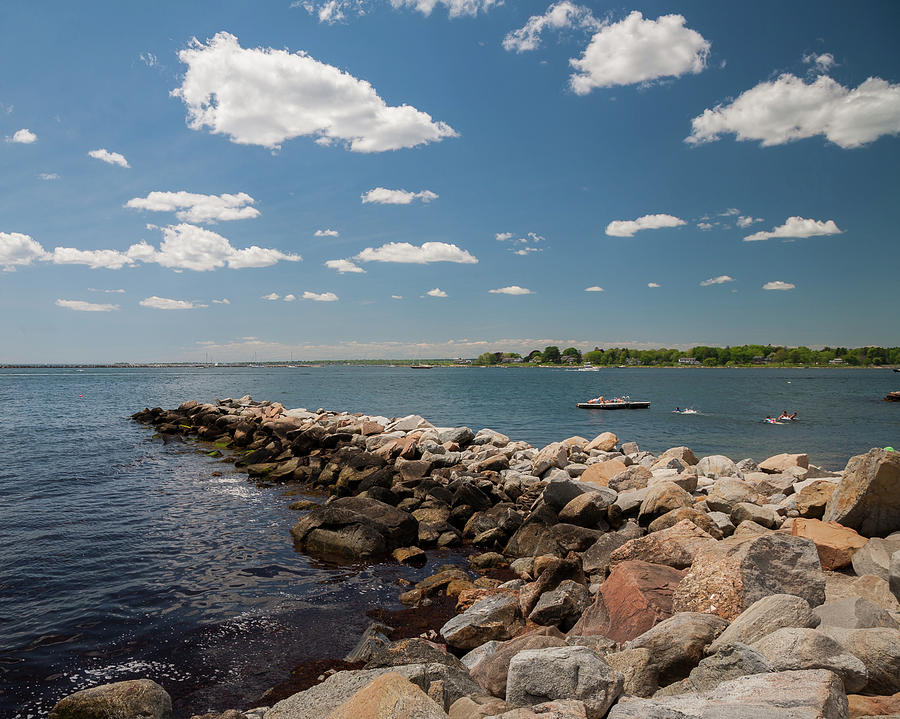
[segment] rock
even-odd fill
[[[623,677],[608,666],[597,653],[586,647],[576,646],[528,650],[516,654],[511,660],[508,674],[506,702],[513,706],[527,706],[555,700],[575,699],[584,702],[588,719],[602,719],[623,690]]]
[[[50,710],[49,719],[172,719],[172,703],[169,694],[158,684],[148,679],[140,679],[106,684],[78,691],[63,698]]]
[[[608,484],[609,488],[617,492],[646,488],[653,476],[652,472],[638,463],[629,467],[610,478]]]
[[[771,633],[785,627],[814,628],[819,625],[820,620],[813,612],[808,602],[797,596],[785,594],[777,594],[762,598],[738,615],[716,640],[709,647],[709,653],[715,653],[732,644],[741,644],[750,645]]]
[[[687,447],[681,446],[668,449],[658,458],[656,464],[662,465],[667,464],[669,460],[674,459],[679,460],[689,467],[698,464],[698,460],[692,451]]]
[[[739,503],[748,502],[753,502],[757,495],[753,487],[742,480],[726,477],[717,481],[707,496],[706,505],[710,510],[722,512],[729,515]]]
[[[827,504],[834,492],[837,485],[833,482],[825,480],[815,480],[802,488],[796,495],[795,499],[797,511],[801,517],[810,518],[821,518],[824,514]]]
[[[714,613],[728,620],[733,619],[759,599],[772,594],[794,594],[807,600],[811,606],[817,606],[825,601],[825,582],[815,545],[811,540],[774,533],[732,536],[699,553],[687,575],[676,588],[674,602],[675,611],[698,611]]]
[[[465,665],[453,655],[445,651],[432,643],[420,638],[408,638],[394,642],[383,648],[366,663],[365,669],[383,668],[419,664],[443,664],[458,671],[467,671]]]
[[[508,709],[506,702],[494,697],[484,696],[477,696],[469,697],[462,697],[452,704],[449,710],[449,719],[483,719],[487,717],[496,717]]]
[[[696,466],[696,471],[697,475],[717,479],[723,477],[734,477],[741,478],[742,474],[737,468],[734,462],[727,457],[720,455],[714,455],[701,458]]]
[[[562,634],[554,628],[549,627],[500,643],[494,653],[480,662],[471,671],[472,678],[487,692],[496,697],[506,697],[507,678],[510,662],[515,655],[522,651],[533,649],[540,649],[565,646],[566,644]]]
[[[575,700],[561,700],[557,701],[546,702],[525,708],[519,708],[508,710],[489,719],[587,719],[586,707],[583,702]]]
[[[462,656],[460,660],[473,676],[476,668],[483,662],[495,654],[499,647],[504,643],[496,640],[491,640],[471,650]]]
[[[900,714],[900,692],[891,696],[874,696],[848,695],[849,711],[850,719],[860,719],[864,717],[887,716],[894,717]]]
[[[768,507],[758,505],[747,502],[741,502],[736,505],[731,513],[731,518],[734,523],[739,524],[745,521],[751,521],[764,527],[771,529],[775,528],[781,523],[774,510]]]
[[[789,467],[799,467],[805,469],[809,468],[809,460],[807,454],[792,454],[785,453],[773,456],[759,463],[758,467],[760,471],[773,474],[779,474],[784,473]]]
[[[475,434],[470,428],[463,426],[464,427],[451,428],[443,430],[438,433],[438,442],[442,444],[451,443],[456,443],[460,447],[464,447],[470,443],[474,438]]]
[[[835,673],[825,670],[808,670],[755,674],[724,682],[711,691],[647,699],[630,699],[619,702],[608,714],[608,719],[848,719],[847,700],[841,680]]]
[[[718,524],[706,513],[692,507],[680,507],[669,512],[652,521],[648,527],[649,533],[657,532],[674,526],[684,520],[688,520],[715,539],[722,539],[724,535]],[[727,516],[725,518],[731,526],[733,532],[733,526]]]
[[[618,442],[618,438],[613,432],[605,432],[598,435],[592,440],[584,446],[584,451],[589,452],[595,450],[606,452],[613,450]]]
[[[826,669],[834,672],[842,678],[846,692],[855,692],[861,690],[868,683],[868,673],[862,661],[848,651],[839,643],[825,634],[814,629],[802,628],[782,628],[768,634],[750,646],[766,657],[776,671],[815,669]]]
[[[742,643],[733,643],[724,647],[719,651],[703,659],[699,663],[690,673],[687,680],[691,691],[709,691],[726,681],[753,674],[767,673],[775,670],[766,657],[756,650]]]
[[[518,603],[514,595],[506,593],[488,597],[477,602],[464,612],[451,619],[441,628],[440,633],[448,645],[458,649],[471,649],[487,641],[494,640],[503,640],[511,638],[521,626]]]
[[[853,530],[834,522],[824,522],[814,519],[806,519],[796,518],[791,525],[791,535],[811,539],[815,544],[823,570],[832,570],[844,567],[849,565],[854,554],[868,541]]]
[[[579,481],[594,488],[601,487],[607,487],[611,479],[627,469],[626,465],[621,461],[617,459],[604,460],[589,465],[587,469],[580,475]]]
[[[900,550],[900,538],[894,539],[885,539],[873,537],[854,553],[851,560],[854,571],[858,576],[869,574],[877,576],[882,579],[889,581],[891,556],[895,552]]]
[[[421,548],[414,546],[395,549],[392,553],[392,557],[398,562],[402,564],[418,565],[420,566],[425,564],[427,560],[426,554]]]
[[[623,688],[624,694],[639,697],[649,697],[654,695],[659,688],[658,671],[650,651],[644,648],[626,650],[607,654],[604,659],[612,669],[622,674],[624,678]]]
[[[569,636],[601,635],[618,642],[625,642],[636,638],[656,624],[672,615],[672,599],[674,590],[685,573],[671,567],[638,561],[626,561],[617,565],[602,585],[593,602],[569,633]]]
[[[889,586],[891,591],[899,602],[900,600],[900,549],[892,554],[889,569]]]
[[[753,487],[758,493],[768,496],[779,494],[789,495],[794,493],[794,483],[798,480],[792,474],[769,474],[758,472],[750,472],[748,471],[744,473],[744,480]]]
[[[429,422],[420,416],[416,415],[409,415],[405,417],[397,419],[387,425],[385,429],[389,432],[397,431],[406,432],[411,432],[417,429],[434,427]]]
[[[823,627],[820,631],[835,640],[845,649],[862,661],[868,671],[868,682],[865,687],[866,693],[881,694],[892,694],[900,691],[900,630],[887,628],[846,629],[834,627]]]
[[[896,629],[900,628],[897,621],[887,611],[867,600],[859,597],[824,603],[812,611],[821,619],[820,628],[826,626],[847,628],[852,629],[882,627]]]
[[[607,508],[617,499],[614,492],[589,491],[576,496],[559,511],[559,521],[569,523],[582,527],[606,529]]]
[[[900,612],[900,603],[891,592],[887,581],[873,575],[864,575],[860,577],[854,577],[834,572],[826,572],[826,595],[827,601],[834,601],[847,598],[861,597],[890,612]]]
[[[611,553],[635,537],[641,536],[642,531],[635,523],[629,523],[616,532],[610,532],[602,536],[582,554],[582,567],[585,574],[598,576],[602,579],[608,574]]]
[[[690,567],[697,553],[703,548],[715,545],[716,540],[691,521],[686,519],[671,527],[655,532],[639,538],[633,539],[616,549],[610,554],[609,563],[611,568],[624,561],[636,560],[669,566],[679,569]]]
[[[564,580],[553,590],[543,593],[534,608],[528,616],[530,621],[543,626],[560,625],[563,630],[568,630],[576,621],[591,602],[590,594],[584,585],[571,580]]]
[[[881,537],[900,529],[900,452],[887,452],[882,449],[872,449],[866,454],[850,458],[839,484],[827,506],[824,517],[825,521],[835,521],[852,528],[867,537]]]
[[[712,511],[707,513],[707,517],[712,521],[722,534],[725,537],[731,536],[735,530],[735,526],[731,520],[729,515],[721,512]]]
[[[568,449],[566,445],[560,442],[554,442],[541,449],[535,457],[532,464],[532,475],[540,476],[549,469],[553,467],[562,469],[566,466],[568,459]]]
[[[554,558],[547,558],[546,563],[535,562],[535,571],[538,575],[535,582],[524,587],[519,594],[519,604],[523,616],[529,616],[539,599],[544,593],[556,589],[563,581],[570,580],[582,585],[586,584],[582,569],[577,561]]]
[[[693,498],[688,492],[669,481],[663,481],[649,487],[640,505],[639,518],[654,518],[680,507],[693,505]]]
[[[624,646],[625,650],[644,648],[650,651],[658,670],[660,683],[664,685],[686,677],[703,656],[705,648],[727,627],[727,622],[715,615],[688,612],[676,614],[656,625]]]
[[[549,554],[560,556],[565,554],[557,541],[550,533],[550,528],[558,523],[558,518],[555,512],[548,506],[544,505],[539,507],[529,515],[512,536],[503,550],[503,554],[513,557],[531,557]]]
[[[362,635],[354,648],[344,657],[344,661],[349,662],[368,662],[382,650],[391,644],[390,639],[382,632],[389,631],[390,628],[385,625],[378,622],[371,622]]]
[[[327,714],[326,719],[359,719],[363,716],[367,719],[446,719],[447,715],[442,708],[418,687],[401,674],[390,672],[376,678],[342,704]]]

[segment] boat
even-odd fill
[[[411,369],[433,369],[433,365],[423,364],[415,364],[410,366]]]
[[[574,370],[580,372],[595,372],[599,371],[599,367],[594,367],[591,362],[586,362],[582,367]]]
[[[590,402],[583,402],[575,404],[578,408],[587,409],[617,410],[620,409],[645,409],[650,407],[650,401],[632,401],[630,398],[626,397],[618,401]]]
[[[701,413],[699,411],[692,408],[686,408],[684,409],[677,409],[673,410],[673,413],[682,414],[696,415]]]

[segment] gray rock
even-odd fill
[[[654,663],[652,654],[648,649],[640,648],[638,649],[630,649],[606,654],[604,660],[614,670],[622,674],[624,678],[623,690],[626,695],[641,697],[649,697],[654,695],[659,688],[658,671]]]
[[[849,460],[839,484],[828,503],[823,517],[824,521],[836,521],[868,537],[881,537],[900,529],[900,453],[886,451],[882,449],[873,449],[864,455],[855,456]]]
[[[813,612],[808,602],[800,597],[788,594],[775,594],[758,600],[735,618],[732,622],[710,646],[707,652],[717,653],[729,645],[738,643],[750,645],[776,630],[787,627],[816,628],[821,621]]]
[[[462,427],[446,429],[438,433],[438,441],[441,443],[456,442],[460,447],[464,447],[474,439],[475,435],[470,428],[464,426]]]
[[[561,469],[565,468],[568,458],[568,448],[564,443],[558,442],[554,442],[541,449],[533,460],[532,469],[532,473],[537,476],[541,476],[546,470],[552,467],[556,467]]]
[[[632,699],[621,701],[608,713],[608,719],[848,719],[848,701],[840,678],[832,672],[825,670],[811,670],[755,674],[724,682],[711,691],[648,699]]]
[[[889,569],[889,585],[892,592],[896,598],[900,601],[900,549],[892,554]]]
[[[591,491],[580,494],[568,502],[559,512],[559,521],[589,528],[609,529],[606,523],[608,506],[617,499],[614,491]]]
[[[840,627],[851,629],[882,627],[896,629],[900,628],[889,612],[862,597],[857,597],[826,603],[812,610],[821,620],[820,628],[825,626]]]
[[[771,529],[776,528],[780,523],[775,511],[769,508],[746,502],[739,502],[734,508],[731,513],[731,518],[734,523],[739,525],[742,521],[752,521],[764,527]]]
[[[488,597],[477,602],[464,612],[452,618],[441,628],[440,633],[448,645],[458,649],[471,649],[487,641],[510,639],[521,626],[518,601],[514,595],[505,593]]]
[[[520,636],[508,641],[500,643],[496,651],[489,657],[480,663],[471,672],[471,676],[485,691],[494,696],[502,698],[506,696],[509,667],[512,658],[522,651],[565,646],[566,644],[562,634],[554,628],[543,628],[543,629]]]
[[[707,495],[706,504],[711,511],[719,511],[730,515],[737,505],[744,502],[752,502],[757,494],[753,487],[740,479],[728,477],[718,480]]]
[[[354,649],[344,657],[344,661],[351,662],[368,662],[383,649],[392,643],[390,640],[383,632],[390,629],[385,625],[378,622],[372,622],[364,632]]]
[[[471,650],[459,659],[465,667],[472,673],[479,664],[494,655],[498,649],[503,643],[497,640],[491,640]]]
[[[572,500],[582,494],[588,491],[588,487],[565,477],[565,479],[547,482],[542,496],[545,503],[555,511],[558,512]]]
[[[506,701],[513,706],[528,706],[559,699],[576,699],[584,702],[588,719],[602,719],[623,690],[623,676],[609,667],[597,653],[586,647],[576,646],[561,647],[523,651],[513,657],[509,666]]]
[[[642,535],[642,531],[637,524],[628,522],[616,532],[611,532],[602,536],[589,548],[582,554],[582,566],[585,574],[604,578],[609,570],[610,554],[630,540]]]
[[[716,479],[724,477],[732,477],[743,478],[742,474],[733,461],[727,457],[720,455],[714,455],[701,458],[696,466],[696,471],[699,476],[704,476]]]
[[[743,676],[776,671],[766,657],[753,648],[741,643],[733,643],[723,648],[718,652],[701,660],[691,672],[688,679],[693,691],[710,691],[722,683]]]
[[[148,679],[140,679],[106,684],[78,691],[63,698],[50,710],[49,719],[172,719],[172,704],[170,696],[159,684]]]
[[[900,631],[887,628],[847,629],[832,627],[825,627],[821,631],[836,641],[849,652],[862,661],[868,672],[868,682],[865,688],[866,693],[881,695],[889,695],[900,692]]]
[[[559,625],[564,631],[571,628],[591,602],[590,594],[584,585],[572,580],[565,580],[554,589],[541,594],[540,598],[529,615],[529,620],[537,624],[545,626],[551,625],[555,626]]]
[[[731,536],[735,530],[735,525],[731,520],[729,515],[723,512],[711,511],[706,514],[713,522],[721,532],[724,537]]]
[[[754,643],[750,646],[766,657],[776,671],[815,669],[826,669],[834,672],[842,678],[846,692],[857,692],[863,689],[868,682],[868,674],[865,664],[836,641],[825,634],[814,629],[800,628],[782,628]]]
[[[854,553],[851,560],[854,571],[859,577],[868,573],[889,581],[891,557],[895,552],[900,551],[900,539],[891,540],[873,537]]]
[[[743,473],[754,472],[759,471],[758,464],[751,458],[745,458],[736,463],[737,469]]]
[[[619,492],[645,488],[653,476],[652,472],[639,464],[635,464],[618,473],[609,480],[609,489]]]
[[[648,487],[640,506],[639,517],[643,519],[656,517],[683,506],[691,506],[694,498],[685,490],[670,481],[662,481]]]

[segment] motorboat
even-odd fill
[[[592,401],[577,403],[577,408],[588,409],[616,410],[619,409],[645,409],[650,407],[650,401],[634,401],[627,397],[610,400],[598,401]]]

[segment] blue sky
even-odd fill
[[[122,361],[474,356],[488,350],[528,350],[549,345],[652,347],[753,342],[819,345],[896,344],[900,138],[900,4],[643,2],[634,5],[518,0],[320,0],[266,2],[34,3],[9,0],[0,14],[0,362]]]

